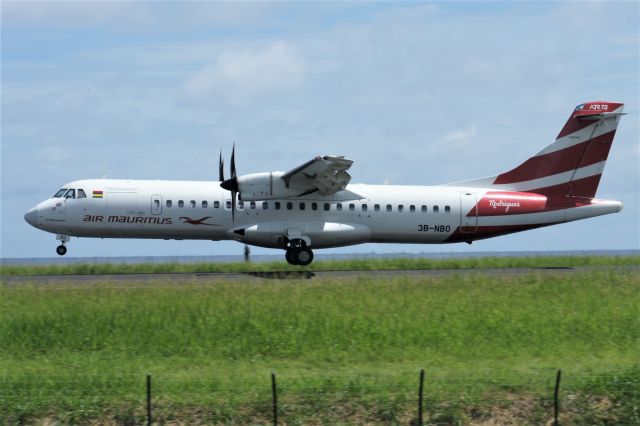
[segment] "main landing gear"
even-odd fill
[[[305,241],[298,239],[290,240],[288,248],[287,247],[285,257],[288,263],[292,265],[296,265],[305,266],[310,264],[313,260],[314,256],[312,250],[307,247]]]

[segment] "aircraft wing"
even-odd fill
[[[299,190],[298,196],[302,196],[317,192],[322,195],[330,195],[345,189],[351,178],[347,171],[354,162],[341,156],[319,156],[285,173],[281,178],[285,183],[288,188]]]

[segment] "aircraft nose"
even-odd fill
[[[32,207],[24,216],[24,218],[26,222],[35,227],[38,225],[38,208],[36,207]]]

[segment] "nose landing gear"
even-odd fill
[[[66,235],[56,235],[56,240],[61,241],[60,245],[56,247],[56,253],[61,256],[65,255],[67,253],[67,249],[65,245],[65,243],[70,241],[70,237]]]
[[[56,247],[56,253],[61,256],[65,255],[67,251],[67,249],[63,242],[62,244]]]
[[[312,250],[308,248],[303,240],[299,239],[294,239],[289,242],[289,246],[286,250],[285,257],[288,263],[294,265],[305,266],[310,264],[313,260],[314,256]]]

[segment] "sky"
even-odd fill
[[[492,175],[511,169],[553,141],[575,106],[592,100],[623,101],[628,114],[622,118],[598,191],[598,197],[623,201],[622,213],[481,241],[469,245],[363,245],[322,251],[335,253],[640,249],[640,139],[639,130],[640,72],[640,4],[636,2],[144,2],[33,2],[1,1],[1,257],[55,257],[55,236],[31,227],[23,219],[24,213],[68,182],[84,178],[216,180],[219,150],[228,158],[235,141],[238,174],[290,169],[318,155],[343,155],[355,161],[350,171],[353,183],[433,185]],[[68,244],[70,257],[240,254],[243,246],[235,242],[74,239]],[[278,254],[273,250],[255,248],[253,253]]]

